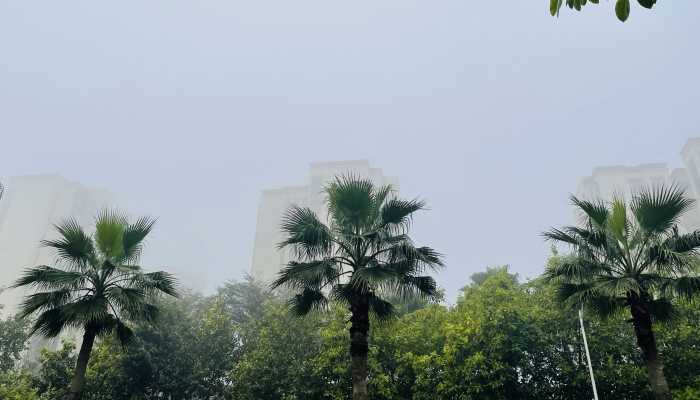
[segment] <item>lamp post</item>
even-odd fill
[[[579,315],[580,327],[587,359],[587,360],[591,381],[594,398],[594,400],[598,400],[598,396],[597,391],[594,374],[592,366],[591,359],[587,342],[587,340],[584,326],[583,319],[582,309],[579,309],[578,313]]]

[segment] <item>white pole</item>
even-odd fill
[[[598,396],[591,360],[585,331],[582,314],[582,309],[579,309],[579,316],[581,332],[583,337],[584,346],[586,354],[589,370],[592,386],[594,396],[594,400],[598,400]]]

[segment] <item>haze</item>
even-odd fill
[[[680,165],[680,149],[688,137],[700,136],[698,107],[700,92],[698,47],[700,2],[662,2],[649,14],[638,7],[625,25],[615,20],[611,4],[587,7],[583,19],[566,10],[559,19],[549,17],[546,1],[307,1],[282,2],[252,1],[0,2],[0,177],[51,172],[86,185],[108,189],[121,199],[119,207],[132,213],[153,215],[160,219],[145,255],[145,264],[171,267],[206,291],[229,279],[240,279],[250,268],[258,201],[262,189],[305,183],[310,162],[365,159],[400,181],[402,196],[426,198],[431,209],[417,217],[412,234],[418,243],[429,245],[446,254],[448,267],[436,277],[452,299],[471,273],[505,263],[525,278],[541,274],[549,247],[538,234],[550,226],[570,223],[573,216],[566,197],[595,166],[660,162]]]

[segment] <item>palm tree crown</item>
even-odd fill
[[[328,302],[327,293],[333,299],[351,305],[356,297],[362,297],[368,302],[369,310],[381,318],[391,316],[394,306],[383,298],[391,295],[434,297],[438,295],[436,283],[432,277],[421,275],[428,269],[434,270],[443,265],[440,255],[429,247],[415,247],[407,233],[414,213],[424,208],[424,202],[416,200],[403,200],[396,198],[390,185],[376,187],[371,181],[351,176],[337,177],[326,189],[329,222],[325,225],[312,209],[293,206],[283,217],[282,230],[286,237],[279,248],[290,248],[298,261],[292,261],[280,272],[279,277],[273,284],[274,288],[284,285],[298,290],[298,294],[291,300],[294,310],[303,315],[315,308],[324,307]]]
[[[604,314],[609,314],[628,304],[631,297],[638,297],[648,303],[651,313],[660,318],[667,316],[671,305],[670,300],[679,296],[688,298],[700,290],[700,278],[697,274],[697,251],[700,246],[700,231],[681,233],[677,224],[681,216],[691,208],[694,202],[676,187],[660,187],[641,191],[628,203],[618,198],[609,203],[601,201],[587,201],[572,197],[572,202],[581,212],[583,217],[582,226],[553,229],[543,235],[548,239],[572,245],[575,256],[549,266],[546,272],[547,277],[557,283],[560,297],[568,302],[589,305]]]
[[[37,291],[27,297],[20,307],[22,316],[37,314],[31,333],[40,333],[48,337],[55,337],[67,328],[83,328],[91,331],[97,336],[113,333],[125,344],[133,334],[127,323],[142,320],[151,321],[156,317],[158,309],[152,302],[159,293],[177,296],[175,279],[166,272],[144,272],[138,264],[144,240],[153,227],[154,220],[143,217],[131,224],[125,216],[113,211],[102,211],[96,219],[95,235],[88,235],[75,220],[68,220],[56,226],[59,236],[57,240],[45,240],[41,244],[56,249],[57,255],[56,267],[43,265],[28,269],[15,283],[13,287],[30,287]]]

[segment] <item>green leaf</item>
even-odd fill
[[[650,9],[655,5],[656,1],[657,0],[638,0],[638,3],[643,7]]]
[[[624,201],[620,199],[615,199],[612,204],[612,212],[608,220],[608,225],[613,234],[617,240],[622,241],[626,239],[628,227],[627,223],[626,208]]]
[[[559,1],[561,0],[550,0],[550,12],[551,16],[555,16],[557,14],[559,7],[560,3]]]
[[[628,19],[630,12],[630,5],[629,0],[617,0],[615,7],[615,11],[617,16],[620,21],[624,22]]]

